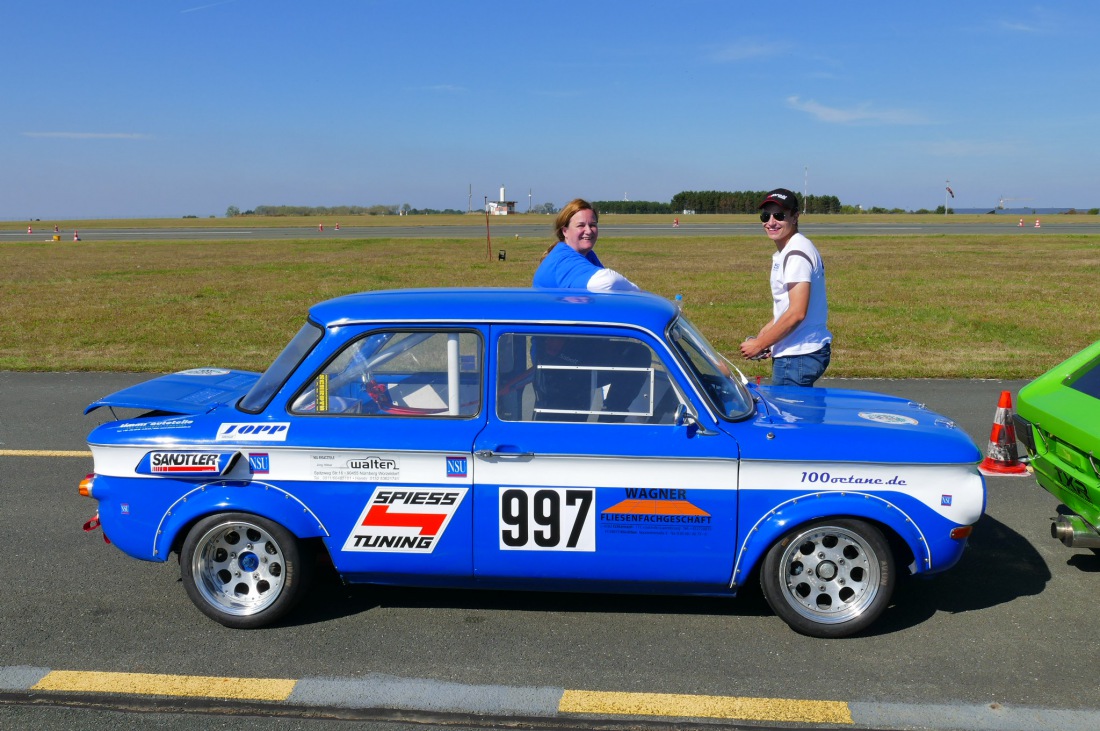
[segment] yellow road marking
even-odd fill
[[[742,720],[845,724],[853,724],[850,710],[845,702],[673,694],[645,693],[621,693],[566,690],[559,704],[559,712],[597,714],[722,718]]]
[[[252,700],[285,701],[296,686],[297,680],[275,679],[256,679],[129,673],[64,671],[51,671],[31,689],[44,690],[82,692],[95,692],[152,695],[205,697]]]
[[[29,457],[92,457],[92,453],[88,451],[41,450],[0,450],[0,456]]]

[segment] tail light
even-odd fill
[[[955,540],[962,540],[967,538],[971,535],[973,528],[972,524],[965,526],[961,526],[954,528],[950,531],[950,537]]]
[[[95,474],[88,474],[80,481],[78,491],[81,496],[89,497],[93,497],[93,487],[95,479]]]

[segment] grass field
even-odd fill
[[[492,247],[507,249],[507,261],[487,261],[485,240],[365,239],[303,241],[58,243],[34,242],[1,244],[0,301],[7,325],[0,346],[0,370],[164,371],[213,365],[262,371],[302,323],[309,304],[342,294],[372,289],[435,286],[527,286],[547,241],[505,239]],[[814,237],[827,265],[831,326],[835,339],[830,377],[1032,378],[1100,337],[1096,291],[1100,276],[1100,237],[1029,235],[1025,240],[1006,231],[1004,236]],[[623,240],[604,236],[597,247],[602,259],[646,289],[668,297],[682,293],[686,311],[720,350],[733,357],[738,343],[771,317],[767,273],[773,245],[762,236]],[[742,368],[749,376],[769,373],[767,364],[751,363]]]

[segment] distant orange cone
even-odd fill
[[[1039,228],[1041,227],[1040,223],[1040,219],[1036,218],[1034,226],[1035,228]]]
[[[1002,391],[995,414],[986,458],[979,465],[979,471],[986,475],[995,476],[1018,475],[1027,474],[1026,466],[1018,459],[1015,430],[1012,420],[1012,399],[1009,391]]]

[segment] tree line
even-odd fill
[[[682,212],[735,214],[756,213],[760,203],[770,191],[684,191],[673,196],[670,206],[673,211]],[[800,211],[808,213],[842,213],[844,208],[837,196],[800,195]]]
[[[412,214],[460,214],[465,212],[455,209],[414,209],[408,203],[400,205],[384,205],[362,206],[349,205],[328,207],[322,206],[297,206],[283,205],[279,206],[263,205],[242,212],[237,206],[229,206],[226,212],[226,217],[231,218],[239,216],[270,216],[277,217],[300,216],[324,216],[329,217],[366,215],[370,216]]]
[[[226,217],[246,216],[250,215],[263,216],[335,216],[366,215],[397,215],[401,208],[395,205],[356,206],[352,205],[327,207],[321,206],[262,205],[242,212],[237,206],[229,206],[226,213]]]
[[[638,213],[651,214],[667,214],[673,211],[671,204],[651,201],[591,201],[592,205],[601,213],[634,214]]]
[[[660,214],[681,215],[685,213],[710,214],[754,214],[769,191],[683,191],[673,196],[671,202],[645,201],[592,201],[592,205],[601,213],[614,214]],[[345,206],[280,206],[262,205],[242,212],[237,206],[229,206],[225,217],[248,216],[331,216],[423,214],[461,214],[467,212],[455,209],[416,209],[406,203],[401,205]],[[837,196],[821,195],[799,196],[800,212],[815,214],[905,213],[903,209],[870,208],[865,210],[859,206],[843,205]],[[552,214],[560,210],[550,202],[531,208],[533,213]],[[941,205],[933,212],[941,214],[955,212]],[[914,213],[929,213],[924,208]]]
[[[593,205],[602,213],[635,214],[682,214],[686,212],[701,214],[751,214],[757,212],[759,204],[770,191],[686,191],[675,194],[669,203],[650,201],[594,201]],[[800,198],[800,211],[808,213],[859,213],[858,207],[843,206],[836,196],[808,195]]]

